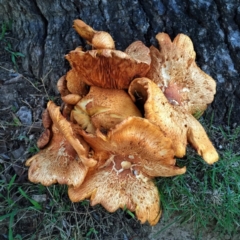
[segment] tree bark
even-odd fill
[[[240,86],[239,81],[240,63],[240,0],[213,0],[209,1],[201,0],[197,1],[193,0],[120,0],[116,1],[96,0],[55,0],[51,1],[45,0],[0,0],[0,23],[12,20],[13,32],[15,37],[19,40],[16,46],[16,50],[26,55],[22,62],[23,68],[37,78],[45,77],[49,87],[55,89],[56,80],[68,70],[69,66],[63,56],[79,45],[85,46],[85,42],[72,30],[72,21],[77,18],[81,19],[95,29],[108,31],[113,37],[116,43],[116,48],[123,51],[133,40],[142,40],[147,46],[156,45],[155,36],[158,32],[166,32],[173,38],[179,33],[187,34],[192,39],[197,55],[197,64],[217,81],[217,93],[211,109],[214,113],[214,122],[219,124],[225,121],[229,121],[229,112],[231,124],[240,124]]]

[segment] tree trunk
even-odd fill
[[[140,0],[136,1],[124,0],[113,1],[97,0],[73,0],[69,1],[63,0],[55,0],[51,1],[45,0],[0,0],[0,23],[12,20],[13,33],[18,40],[16,50],[26,55],[22,62],[23,68],[37,78],[45,77],[49,87],[54,88],[59,77],[65,73],[69,67],[64,57],[66,53],[78,46],[85,44],[72,28],[72,21],[77,18],[81,19],[95,29],[108,31],[113,37],[119,50],[124,50],[133,40],[142,40],[148,47],[152,44],[156,45],[155,36],[158,32],[166,32],[173,38],[179,33],[187,34],[192,39],[197,55],[197,64],[217,81],[217,93],[212,108],[214,112],[214,123],[221,123],[228,119],[231,110],[231,124],[240,124],[240,86],[239,82],[240,60],[240,0],[214,0],[210,1],[180,0]]]

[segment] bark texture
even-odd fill
[[[72,20],[80,18],[95,29],[108,31],[114,38],[117,49],[124,50],[133,40],[142,40],[147,46],[156,45],[155,36],[158,32],[166,32],[173,38],[179,33],[187,34],[192,39],[197,55],[197,64],[217,81],[217,94],[211,108],[214,110],[214,123],[220,123],[227,120],[231,111],[230,122],[235,125],[240,123],[240,82],[239,78],[240,66],[240,0],[136,0],[132,1],[128,0],[107,1],[103,0],[55,0],[51,1],[45,0],[0,0],[0,23],[12,20],[13,32],[19,43],[14,48],[26,55],[22,62],[24,69],[38,78],[46,76],[49,86],[54,88],[58,78],[66,72],[69,67],[64,57],[66,53],[80,45],[86,45],[72,28]]]

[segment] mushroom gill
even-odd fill
[[[149,69],[151,60],[149,53],[149,49],[140,41],[136,41],[129,46],[126,50],[128,54],[124,52],[116,50],[106,49],[102,49],[90,50],[85,52],[78,49],[75,50],[66,55],[66,59],[68,60],[70,64],[72,69],[68,72],[66,78],[68,86],[76,86],[76,90],[79,86],[79,82],[87,84],[104,88],[119,89],[127,89],[131,81],[136,77],[140,77],[145,76]],[[68,87],[71,93],[77,93],[73,91],[75,87]],[[142,52],[144,54],[135,54],[136,50],[140,53]]]

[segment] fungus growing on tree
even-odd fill
[[[135,211],[136,215],[141,222],[149,221],[151,225],[156,224],[160,216],[159,199],[159,195],[157,189],[153,183],[152,178],[158,176],[162,176],[166,177],[178,175],[185,173],[186,167],[180,168],[175,166],[176,162],[174,158],[174,152],[172,148],[172,141],[164,135],[158,127],[145,119],[137,117],[129,117],[117,125],[111,130],[106,135],[97,130],[95,135],[81,131],[84,138],[94,150],[94,158],[98,160],[98,164],[95,169],[89,171],[82,185],[77,188],[69,187],[69,196],[72,201],[79,201],[87,198],[91,198],[91,204],[94,205],[99,203],[103,205],[108,211],[112,212],[118,209],[126,207],[131,211]]]
[[[216,89],[216,85],[215,81],[198,67],[195,61],[196,56],[191,39],[187,36],[183,34],[178,34],[176,38],[172,42],[168,34],[164,33],[159,33],[156,37],[160,46],[160,50],[152,46],[150,48],[150,53],[152,61],[150,69],[146,76],[147,77],[157,84],[164,93],[170,103],[188,111],[192,114],[200,116],[204,112],[207,107],[213,100]]]
[[[158,190],[153,181],[155,177],[169,177],[184,174],[187,168],[177,166],[174,156],[181,157],[185,156],[187,141],[191,144],[207,163],[211,164],[218,160],[218,155],[202,126],[191,114],[202,113],[213,99],[216,85],[213,79],[199,69],[195,62],[195,54],[191,40],[183,34],[178,35],[172,42],[167,34],[161,33],[157,35],[160,47],[160,51],[154,47],[148,48],[140,41],[133,42],[124,52],[116,50],[113,39],[108,33],[95,30],[80,20],[74,20],[74,28],[94,49],[86,51],[79,47],[67,54],[66,58],[71,66],[71,70],[58,81],[57,86],[63,101],[61,109],[50,101],[43,115],[43,125],[45,129],[38,142],[40,152],[25,162],[29,169],[29,177],[30,181],[48,186],[54,183],[66,184],[70,187],[68,192],[70,199],[74,202],[89,198],[92,205],[101,204],[111,213],[119,208],[126,208],[136,213],[137,218],[143,223],[147,221],[153,226],[157,223],[161,214],[160,202]]]
[[[64,137],[60,130],[53,124],[52,129],[52,137],[49,143],[45,148],[41,149],[39,153],[27,160],[26,164],[29,168],[28,176],[30,181],[36,183],[40,183],[46,186],[48,186],[55,183],[71,185],[75,186],[79,186],[83,181],[87,172],[88,168],[81,162],[79,157],[77,153],[68,141]]]
[[[204,129],[201,125],[187,110],[181,109],[174,105],[170,104],[167,98],[157,84],[156,84],[147,78],[139,78],[134,80],[131,84],[129,88],[129,93],[134,101],[140,100],[144,107],[144,117],[160,127],[162,131],[166,134],[166,136],[172,139],[174,143],[173,146],[175,153],[176,157],[182,157],[186,154],[186,149],[187,141],[192,144],[197,151],[203,158],[207,163],[212,164],[218,160],[218,155],[216,151],[208,137]]]
[[[62,116],[57,106],[53,102],[49,102],[47,109],[53,123],[51,129],[52,137],[48,143],[38,154],[27,160],[26,165],[30,166],[29,171],[29,177],[30,181],[48,186],[56,182],[69,185],[78,186],[82,183],[89,167],[93,167],[97,161],[89,157],[89,146],[78,132],[80,127],[69,122]]]
[[[85,52],[78,49],[73,51],[66,55],[66,59],[68,60],[72,68],[67,74],[66,78],[67,80],[68,89],[73,93],[77,93],[75,89],[71,90],[68,86],[79,86],[79,82],[82,82],[88,85],[99,86],[97,87],[116,89],[127,89],[131,81],[136,77],[140,77],[145,76],[149,69],[151,60],[149,53],[149,49],[140,41],[136,41],[129,46],[124,52],[116,50],[106,49],[102,49],[90,50]]]
[[[93,48],[100,49],[114,49],[115,47],[114,41],[109,33],[102,31],[96,31],[84,22],[82,20],[76,19],[78,20],[74,20],[73,27],[76,31],[82,38],[86,39],[89,44],[93,46]]]

